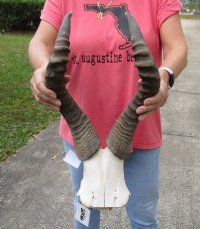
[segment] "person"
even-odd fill
[[[124,163],[124,170],[126,183],[132,195],[127,204],[126,208],[132,229],[139,229],[147,228],[152,229],[160,228],[156,211],[159,193],[159,161],[162,138],[159,108],[167,102],[169,83],[172,87],[174,77],[176,78],[187,64],[187,47],[179,17],[179,12],[182,6],[178,0],[154,0],[150,1],[110,0],[47,0],[41,13],[41,22],[29,45],[29,57],[34,70],[31,82],[31,86],[34,97],[39,103],[58,112],[61,105],[54,92],[45,87],[45,70],[49,60],[59,28],[63,18],[68,12],[72,12],[70,40],[70,55],[66,73],[71,80],[67,85],[68,91],[87,115],[93,124],[101,141],[101,147],[105,147],[107,136],[115,120],[127,105],[140,86],[140,80],[133,58],[129,35],[125,25],[124,12],[129,12],[136,20],[142,32],[143,36],[159,70],[161,80],[160,89],[156,95],[145,100],[143,105],[137,109],[139,121],[133,140],[133,151]],[[69,165],[71,174],[75,209],[79,201],[76,195],[83,175],[83,163],[77,169]],[[68,126],[62,116],[61,118],[59,133],[64,142],[65,151],[74,150],[72,137]],[[100,211],[92,208],[88,228],[99,228]],[[75,229],[87,228],[86,226],[75,220]]]

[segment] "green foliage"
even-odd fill
[[[32,69],[28,61],[27,48],[28,50],[28,44],[31,37],[30,35],[0,35],[0,106],[0,161],[5,159],[16,151],[20,147],[24,145],[31,137],[45,128],[59,117],[58,113],[51,111],[36,103],[32,96],[29,82],[32,74]]]
[[[44,0],[0,0],[0,31],[21,30],[33,29],[37,27],[39,25],[40,19],[40,13],[42,8],[44,4]]]
[[[185,15],[183,14],[179,16],[181,17],[179,18],[184,19],[193,19],[200,20],[200,14],[190,15]]]
[[[194,10],[195,8],[195,2],[190,2],[185,6],[190,10]]]

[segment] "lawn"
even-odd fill
[[[59,117],[59,114],[48,110],[35,102],[32,96],[29,83],[32,73],[32,69],[28,61],[27,51],[30,38],[31,40],[31,35],[15,35],[0,35],[0,161],[5,160],[10,155],[11,155],[17,151],[15,150],[22,146],[32,137],[50,124]]]
[[[200,18],[200,14],[192,15],[181,14],[180,17],[182,19],[194,19],[199,20]]]

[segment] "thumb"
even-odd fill
[[[137,83],[138,84],[138,88],[140,88],[142,83],[142,79],[139,79]]]
[[[68,75],[64,75],[64,81],[66,85],[71,79],[72,78]]]

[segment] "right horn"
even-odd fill
[[[134,18],[130,14],[126,13],[126,17],[128,22],[129,29],[131,36],[133,55],[135,59],[135,65],[138,69],[138,72],[142,80],[139,90],[133,99],[128,105],[124,111],[119,117],[112,128],[110,133],[107,139],[107,145],[111,152],[115,155],[121,159],[126,159],[129,155],[131,151],[132,147],[132,141],[135,130],[138,123],[138,116],[136,110],[138,107],[143,105],[145,99],[151,97],[157,93],[159,89],[160,85],[160,76],[158,70],[150,53],[145,43],[141,32]]]

